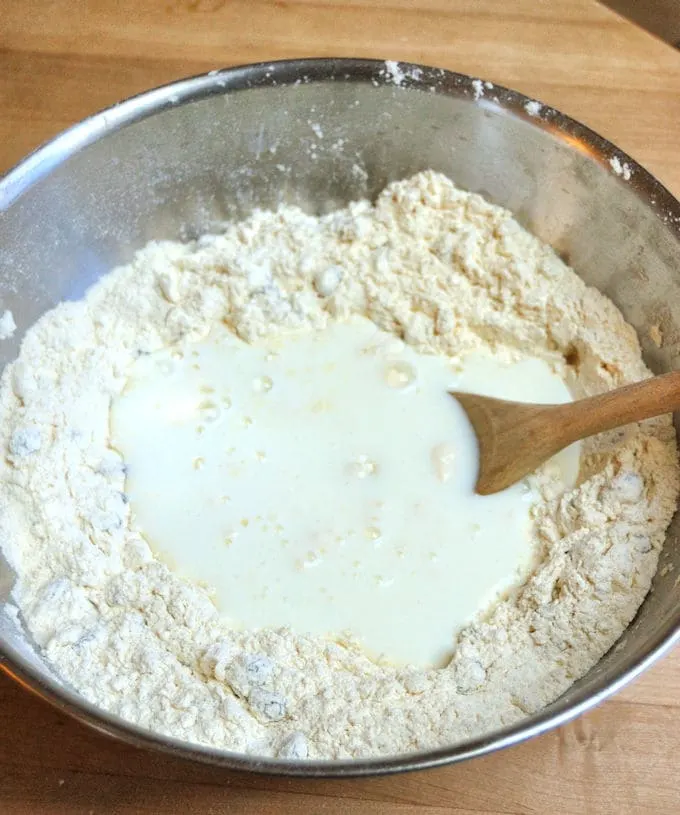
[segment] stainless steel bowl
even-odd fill
[[[14,339],[0,344],[0,364],[15,357],[22,334],[42,313],[64,299],[79,298],[92,282],[152,238],[186,238],[210,229],[217,222],[246,215],[252,208],[294,203],[316,213],[338,207],[353,199],[374,196],[387,183],[430,167],[445,173],[460,185],[512,210],[523,224],[557,250],[585,280],[609,295],[639,332],[647,362],[657,373],[677,367],[680,350],[680,205],[654,178],[618,149],[578,123],[515,92],[457,74],[419,66],[370,61],[331,59],[281,62],[230,69],[178,82],[130,99],[75,126],[28,157],[0,182],[0,273],[3,307],[12,309],[19,329]],[[510,728],[435,751],[362,761],[309,762],[263,759],[185,743],[136,727],[93,706],[56,678],[4,610],[0,617],[2,667],[7,673],[78,720],[131,743],[237,769],[300,776],[365,775],[436,766],[477,756],[521,741],[567,721],[621,688],[672,646],[680,631],[675,575],[680,567],[677,516],[668,536],[661,562],[675,564],[675,571],[659,570],[652,590],[629,629],[602,661],[550,707]],[[13,575],[0,565],[0,600],[7,598]],[[660,349],[650,340],[649,328],[659,324],[665,341]]]

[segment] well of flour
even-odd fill
[[[176,570],[215,589],[217,607],[241,628],[289,626],[295,633],[354,636],[372,655],[402,664],[442,666],[451,657],[456,630],[529,572],[534,554],[530,531],[531,488],[519,485],[487,499],[473,493],[478,463],[475,437],[460,406],[447,394],[450,389],[486,389],[495,395],[553,402],[570,398],[562,380],[541,360],[499,365],[492,357],[473,357],[452,368],[445,356],[421,355],[367,319],[356,317],[318,330],[246,345],[221,325],[204,341],[144,356],[134,364],[127,386],[112,407],[112,440],[128,467],[126,487],[134,520],[151,545]],[[578,455],[569,461],[574,479]]]
[[[494,365],[493,381],[533,369],[523,398],[540,399],[536,386],[567,388],[576,396],[592,394],[648,376],[635,335],[612,303],[582,281],[505,211],[463,191],[440,175],[428,171],[388,187],[373,205],[364,201],[317,219],[293,208],[257,213],[195,243],[152,243],[97,284],[82,302],[61,304],[26,334],[18,360],[2,373],[0,432],[6,455],[0,465],[0,545],[18,575],[13,594],[27,628],[57,672],[91,701],[140,725],[191,741],[259,755],[292,758],[361,757],[435,747],[484,733],[541,709],[591,667],[624,631],[647,592],[680,488],[675,437],[668,416],[584,442],[578,482],[569,484],[559,463],[549,463],[514,493],[498,497],[513,515],[501,528],[506,551],[492,537],[486,569],[471,568],[475,591],[455,596],[456,545],[477,523],[469,506],[445,517],[440,496],[463,489],[470,453],[455,407],[441,395],[449,373],[461,383],[482,364]],[[396,344],[396,355],[361,354],[371,337]],[[429,603],[415,621],[397,607],[424,593]],[[334,429],[339,437],[322,461],[314,453]],[[420,526],[407,501],[429,504]],[[395,608],[391,627],[374,610]],[[192,519],[197,499],[211,508]],[[306,474],[311,477],[299,491],[290,485]],[[379,417],[383,435],[366,432]],[[210,548],[219,550],[217,566],[210,568]],[[195,557],[188,557],[185,544],[190,533]],[[422,408],[432,420],[416,426]],[[289,593],[275,591],[277,577]]]

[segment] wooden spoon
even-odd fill
[[[479,470],[475,489],[478,494],[487,495],[498,492],[512,485],[571,443],[620,426],[680,409],[680,371],[675,371],[599,395],[567,404],[553,405],[541,405],[513,402],[461,392],[450,392],[463,407],[473,426],[479,445]]]

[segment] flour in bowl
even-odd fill
[[[56,671],[92,702],[142,726],[186,740],[251,754],[301,759],[375,756],[443,746],[510,724],[550,703],[599,660],[628,625],[648,590],[679,491],[676,442],[669,416],[634,425],[583,443],[579,484],[567,488],[553,463],[529,479],[534,495],[528,532],[534,557],[520,584],[486,607],[458,632],[449,663],[438,669],[373,660],[352,637],[312,635],[288,628],[238,629],[215,606],[210,585],[192,582],[155,556],[133,517],[126,487],[126,463],[111,442],[111,405],[121,399],[135,365],[175,352],[187,354],[220,329],[253,346],[290,335],[331,330],[363,317],[417,353],[445,357],[454,368],[480,352],[517,363],[536,358],[562,377],[576,396],[594,394],[648,376],[634,332],[611,302],[589,287],[505,211],[458,189],[441,175],[428,172],[389,186],[373,205],[363,201],[317,219],[291,207],[252,216],[191,244],[152,243],[97,284],[82,302],[62,304],[39,320],[24,338],[20,356],[3,374],[0,410],[5,457],[0,466],[0,544],[18,576],[13,595],[28,629]],[[370,459],[355,461],[358,475],[372,472]],[[437,465],[448,466],[444,450]]]

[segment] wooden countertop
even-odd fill
[[[366,56],[428,63],[479,76],[522,91],[581,120],[635,157],[675,193],[680,196],[680,54],[591,0],[212,0],[0,0],[0,172],[41,142],[95,110],[154,85],[226,65],[299,56]],[[518,747],[456,767],[377,780],[309,782],[265,779],[229,773],[126,747],[105,738],[64,717],[2,676],[0,682],[0,811],[7,814],[212,813],[364,815],[566,813],[680,813],[680,652],[676,652],[615,698],[570,725]]]

